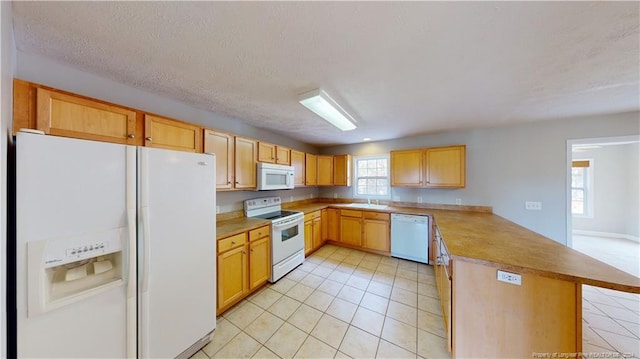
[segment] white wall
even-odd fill
[[[261,129],[244,124],[236,119],[191,107],[181,102],[130,87],[103,77],[79,70],[43,57],[17,51],[16,77],[24,80],[49,86],[63,90],[130,107],[189,122],[231,133],[289,147],[306,152],[317,153],[318,149],[302,142]],[[280,195],[284,201],[288,201],[293,196],[295,200],[307,198],[312,195],[317,196],[318,191],[315,187],[308,189],[296,189],[288,191],[268,192],[243,191],[239,192],[218,192],[217,202],[222,213],[237,210],[241,210],[245,199],[276,195]]]
[[[6,288],[6,262],[7,258],[6,213],[7,194],[6,190],[7,178],[7,160],[8,134],[12,125],[12,80],[14,69],[15,46],[14,41],[12,21],[11,2],[4,1],[0,3],[0,32],[1,36],[0,57],[0,127],[0,358],[7,358],[7,330],[6,301],[7,297]]]
[[[566,245],[566,173],[567,169],[566,142],[571,139],[633,135],[640,133],[640,112],[541,121],[498,127],[442,133],[381,142],[324,148],[322,152],[326,154],[350,153],[354,155],[382,154],[394,149],[418,148],[462,144],[467,145],[467,180],[465,189],[420,189],[392,188],[392,197],[402,201],[416,202],[416,196],[423,196],[423,202],[455,204],[455,199],[461,199],[463,204],[493,206],[494,213]],[[335,192],[340,197],[351,197],[353,188],[330,187],[321,189],[320,196],[332,197]],[[525,211],[524,206],[525,201],[542,201],[542,211]]]
[[[639,210],[640,206],[638,173],[640,172],[639,155],[640,147],[638,143],[619,145],[607,145],[597,149],[573,153],[573,160],[588,159],[593,160],[590,169],[593,173],[593,217],[573,217],[573,229],[587,231],[617,234],[635,237],[639,237],[640,227],[639,220]]]

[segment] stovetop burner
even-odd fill
[[[286,217],[299,213],[299,212],[294,211],[280,210],[282,211],[277,211],[264,214],[260,215],[254,216],[255,217],[268,220],[273,220],[281,218]]]

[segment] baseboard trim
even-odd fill
[[[578,235],[601,237],[624,239],[640,243],[640,237],[635,236],[631,235],[618,233],[600,232],[596,231],[578,230],[573,230],[572,233]]]

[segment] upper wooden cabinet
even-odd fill
[[[317,186],[329,186],[333,185],[333,156],[329,155],[317,155]]]
[[[276,145],[268,143],[262,142],[258,142],[258,162],[276,163]]]
[[[391,186],[412,187],[423,187],[424,185],[423,177],[424,167],[424,149],[416,149],[414,150],[406,150],[390,151],[390,164]]]
[[[291,163],[291,149],[281,146],[276,146],[276,163],[279,164],[286,165],[290,165]]]
[[[317,186],[317,155],[306,153],[305,156],[305,186]]]
[[[145,114],[145,125],[144,129],[145,137],[145,146],[175,150],[190,152],[202,153],[202,128],[191,124],[171,119],[161,117],[153,115]]]
[[[261,162],[281,164],[286,165],[290,165],[291,162],[290,155],[291,150],[287,147],[279,146],[269,143],[263,142],[258,142],[258,161]]]
[[[333,186],[351,186],[351,171],[352,155],[333,155]]]
[[[110,142],[135,145],[137,136],[136,117],[135,111],[84,98],[61,93],[41,88],[35,88],[37,109],[36,114],[36,128],[48,134],[76,138]],[[16,90],[24,90],[24,85]]]
[[[235,154],[234,173],[235,175],[234,188],[241,189],[255,189],[257,186],[257,170],[256,166],[257,160],[258,146],[256,140],[235,136]]]
[[[391,186],[400,187],[448,188],[462,188],[465,186],[466,146],[461,145],[459,146],[453,146],[419,149],[391,151],[390,157],[391,161]]]
[[[204,131],[204,153],[214,153],[216,156],[216,189],[230,189],[234,187],[234,137],[233,135],[206,129]]]
[[[293,150],[291,150],[290,153],[291,164],[294,168],[294,186],[297,187],[301,186],[305,186],[305,178],[306,172],[305,159],[306,157],[304,152]]]
[[[450,147],[431,148],[425,149],[425,160],[426,164],[425,171],[425,177],[426,187],[442,187],[446,188],[457,187],[465,187],[466,173],[466,146],[448,146]]]

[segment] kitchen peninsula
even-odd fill
[[[434,225],[433,249],[439,248],[435,241],[440,240],[449,260],[443,261],[435,250],[430,257],[435,270],[451,350],[453,358],[478,357],[531,357],[532,353],[577,353],[582,351],[582,284],[640,294],[640,279],[551,240],[492,213],[486,207],[436,206],[423,205],[419,207],[393,204],[384,209],[365,209],[372,212],[421,214],[432,216]],[[354,209],[329,199],[319,201],[294,203],[287,208],[308,213],[325,210]],[[341,233],[334,229],[340,224],[328,216],[322,227],[335,228],[328,233]],[[506,282],[498,280],[498,271],[517,281]],[[218,227],[226,236],[233,232],[225,230],[225,221],[219,221]],[[241,218],[228,221],[238,232]],[[341,245],[341,238],[327,238],[330,243]]]

